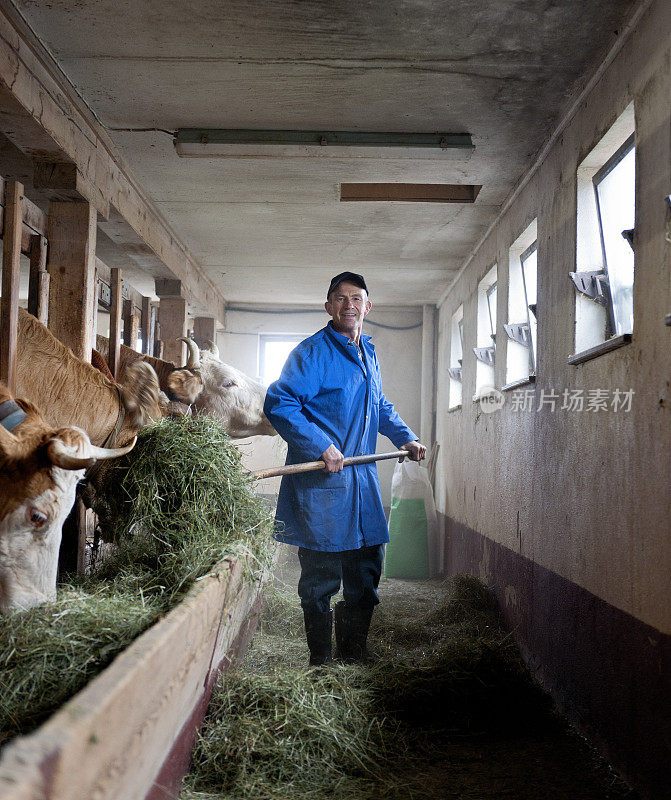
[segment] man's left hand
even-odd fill
[[[408,451],[410,460],[418,462],[426,458],[426,447],[418,441],[411,441],[401,446],[400,449]]]

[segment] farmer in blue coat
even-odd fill
[[[397,448],[407,450],[412,461],[425,459],[426,451],[382,393],[380,369],[372,342],[361,333],[364,319],[372,308],[363,276],[345,271],[332,279],[324,306],[331,319],[327,326],[299,344],[289,356],[278,381],[269,386],[263,411],[288,445],[287,465],[322,459],[327,466],[321,471],[283,476],[276,514],[276,539],[298,546],[301,574],[298,590],[303,610],[311,666],[330,662],[333,618],[329,600],[339,591],[342,579],[344,601],[335,604],[336,657],[348,662],[367,658],[366,641],[374,607],[379,601],[377,592],[388,533],[375,463],[343,469],[343,458],[375,453],[378,431],[389,438]]]

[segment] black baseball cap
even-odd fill
[[[335,290],[340,283],[346,281],[357,285],[368,293],[367,285],[362,275],[354,273],[349,271],[345,271],[332,278],[327,294],[327,300],[332,292]]]

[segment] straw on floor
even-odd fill
[[[551,719],[551,704],[524,669],[512,641],[501,628],[494,600],[482,583],[460,576],[431,602],[419,602],[408,584],[408,595],[379,606],[371,639],[379,643],[377,664],[307,670],[300,614],[291,589],[272,595],[261,634],[240,670],[223,676],[215,689],[207,719],[195,751],[193,769],[186,781],[181,800],[252,798],[256,800],[290,800],[318,798],[429,798],[433,789],[414,786],[407,769],[409,761],[431,764],[447,732],[486,733],[511,722],[510,711],[514,709],[514,724],[534,725]]]

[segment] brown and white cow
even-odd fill
[[[277,435],[275,430],[263,413],[265,388],[235,368],[222,362],[214,344],[207,350],[200,350],[194,341],[183,339],[189,350],[187,364],[183,367],[138,353],[130,348],[121,345],[119,375],[123,378],[126,369],[132,364],[144,361],[152,365],[158,376],[161,389],[171,401],[177,401],[190,406],[195,411],[199,411],[220,421],[233,439],[257,435]],[[98,336],[97,346],[103,356],[107,358],[110,341]]]
[[[17,395],[28,399],[39,407],[45,420],[54,427],[74,425],[85,430],[93,444],[122,446],[132,439],[139,430],[161,416],[158,400],[159,388],[157,375],[149,364],[140,362],[126,371],[123,385],[116,384],[91,365],[79,359],[33,316],[19,308],[19,325],[17,355]]]
[[[6,388],[0,384],[0,614],[24,609],[55,598],[58,558],[63,522],[74,504],[76,486],[87,468],[97,460],[116,457],[131,450],[135,440],[121,449],[106,449],[93,446],[86,432],[76,427],[55,427],[47,423],[34,405],[24,400],[14,401]]]

